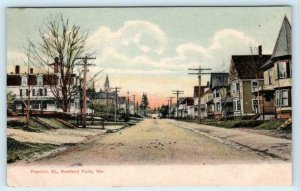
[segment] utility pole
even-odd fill
[[[29,77],[30,73],[30,48],[31,44],[29,44],[28,58],[27,71],[28,69],[27,73],[28,71],[27,76],[28,76],[27,79],[28,90],[27,103],[27,111],[26,116],[27,128],[29,128],[29,124],[30,116],[31,108],[30,93],[31,93],[30,88],[30,75]],[[26,91],[25,94],[26,96]],[[21,96],[23,96],[22,94]]]
[[[168,102],[168,118],[170,118],[170,99],[165,100]]]
[[[132,95],[133,97],[133,103],[134,111],[134,115],[136,115],[136,110],[135,99],[136,95]]]
[[[190,68],[187,70],[195,70],[199,72],[197,73],[189,73],[187,74],[194,75],[198,75],[198,81],[199,79],[198,84],[199,82],[198,87],[199,87],[198,90],[198,123],[201,123],[201,115],[200,111],[201,97],[201,75],[211,74],[209,73],[202,73],[202,71],[213,70],[210,68],[201,68],[200,64],[199,67],[200,68]]]
[[[179,108],[178,99],[180,94],[184,94],[184,91],[180,90],[172,90],[173,93],[171,94],[176,94],[176,98],[177,102],[176,107],[176,118],[178,121],[178,106]]]
[[[176,97],[167,97],[170,101],[169,114],[169,119],[171,115],[172,99]]]
[[[106,92],[106,120],[108,120],[109,116],[109,106],[108,99],[109,95],[108,97],[109,91],[108,93],[109,89],[107,89]]]
[[[87,76],[87,68],[88,66],[92,66],[94,64],[87,64],[88,60],[93,59],[97,59],[95,58],[86,56],[84,57],[79,57],[75,59],[79,59],[83,60],[83,64],[75,64],[78,65],[83,65],[83,91],[82,96],[83,100],[82,107],[82,127],[85,128],[86,128],[86,87],[87,83],[86,85],[87,78],[86,80]]]
[[[115,102],[114,111],[115,109],[114,113],[115,111],[114,116],[114,120],[116,124],[117,122],[117,117],[118,103],[118,95],[119,89],[122,89],[119,87],[114,87],[116,88],[112,88],[110,89],[115,89]]]
[[[130,113],[129,108],[129,91],[127,91],[127,101],[126,112],[129,116]]]

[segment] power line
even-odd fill
[[[118,95],[119,89],[122,89],[119,87],[113,87],[115,88],[111,88],[109,89],[114,89],[115,91],[115,104],[114,111],[115,109],[114,113],[115,111],[114,118],[116,124],[117,122],[117,116],[118,102]]]
[[[88,60],[95,59],[97,58],[91,57],[86,56],[84,57],[79,57],[75,59],[79,59],[83,60],[83,63],[81,64],[75,64],[78,65],[82,65],[83,67],[83,88],[82,92],[83,90],[82,111],[82,127],[85,128],[86,128],[86,88],[87,82],[86,84],[87,78],[87,67],[90,66],[95,65],[93,64],[87,64]]]
[[[170,102],[169,107],[169,112],[168,110],[169,115],[169,119],[171,115],[171,113],[172,99],[176,97],[166,97],[168,98]]]
[[[177,113],[176,117],[178,121],[178,106],[179,108],[178,99],[180,94],[184,94],[184,91],[180,90],[172,90],[172,94],[176,94],[177,103],[176,106],[176,115]]]
[[[199,84],[198,91],[198,122],[201,123],[201,117],[200,108],[201,100],[200,102],[201,98],[201,75],[205,75],[210,74],[212,73],[205,73],[201,72],[204,71],[213,70],[210,68],[201,68],[200,64],[199,67],[200,68],[188,68],[188,70],[195,70],[199,72],[197,73],[187,73],[190,75],[198,75],[199,82],[198,86]]]

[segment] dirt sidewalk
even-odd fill
[[[176,125],[180,127],[194,131],[211,138],[223,143],[233,146],[239,149],[245,147],[252,150],[261,152],[280,159],[290,161],[292,157],[291,155],[292,145],[292,140],[280,138],[273,137],[248,131],[244,131],[239,129],[229,129],[212,126],[205,125],[178,121],[173,120],[169,120],[170,123]]]

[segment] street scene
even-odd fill
[[[162,9],[156,8],[45,8],[7,9],[7,148],[8,184],[14,186],[42,186],[42,183],[27,181],[27,171],[15,170],[30,167],[76,168],[116,166],[123,166],[140,170],[138,166],[154,165],[153,170],[159,166],[171,166],[194,165],[193,174],[202,171],[207,167],[215,168],[216,165],[224,165],[224,169],[236,166],[237,170],[233,172],[223,171],[219,174],[213,170],[203,183],[197,183],[196,177],[200,178],[200,174],[192,177],[190,182],[178,181],[179,185],[243,185],[243,181],[236,182],[232,181],[241,172],[240,178],[245,180],[245,185],[290,185],[292,170],[292,79],[291,30],[291,8],[283,6],[273,7],[167,7]],[[175,185],[167,180],[161,184],[156,182],[150,182],[115,183],[119,178],[101,182],[105,186]],[[213,176],[218,176],[229,172],[227,182],[215,182]],[[248,177],[244,170],[236,165],[253,165],[253,170]],[[257,181],[270,168],[274,174],[264,181]],[[151,176],[154,171],[149,170],[144,174]],[[127,176],[132,178],[139,175],[134,173]],[[258,165],[272,165],[262,169]],[[34,174],[35,170],[30,169],[28,173]]]

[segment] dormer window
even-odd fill
[[[26,86],[27,84],[27,80],[28,82],[27,77],[22,77],[22,86]]]
[[[43,84],[43,77],[41,75],[37,77],[37,84],[38,86],[42,86]]]

